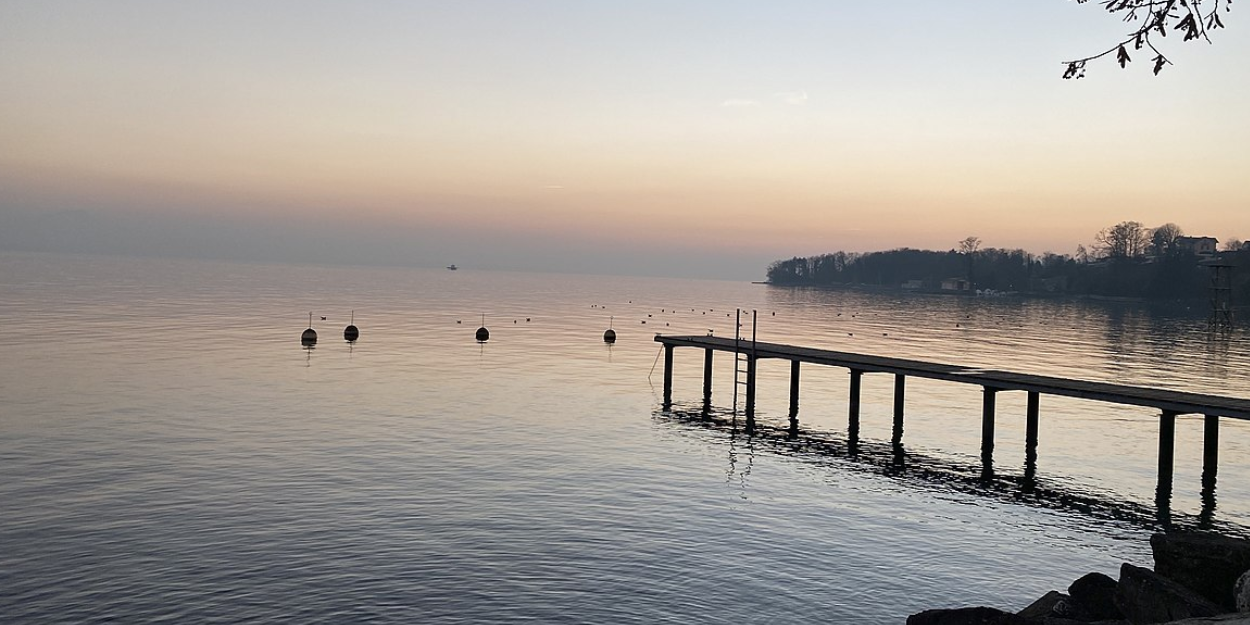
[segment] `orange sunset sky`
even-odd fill
[[[770,260],[796,255],[909,247],[948,249],[975,234],[988,246],[1068,253],[1116,221],[1176,222],[1190,235],[1250,239],[1250,17],[1235,6],[1211,44],[1166,38],[1162,48],[1175,63],[1154,78],[1146,51],[1123,71],[1110,58],[1093,62],[1085,79],[1062,81],[1063,60],[1101,51],[1118,41],[1128,28],[1097,5],[1060,0],[862,3],[781,1],[591,2],[582,0],[399,2],[58,2],[10,0],[0,4],[0,250],[190,255],[202,257],[429,266],[759,279]]]

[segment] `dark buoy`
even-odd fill
[[[344,339],[349,342],[353,342],[357,340],[359,336],[359,330],[354,324],[354,309],[351,314],[351,320],[349,325],[344,330]]]
[[[309,316],[309,327],[305,330],[303,332],[301,336],[301,343],[306,346],[316,345],[317,339],[317,333],[312,327],[312,314],[310,311]]]
[[[482,316],[482,326],[477,329],[475,336],[477,341],[481,343],[488,341],[489,337],[489,333],[488,329],[484,325],[484,313]]]
[[[611,344],[615,343],[616,339],[616,334],[612,327],[612,322],[613,318],[610,316],[610,327],[604,332],[603,339],[605,343]]]

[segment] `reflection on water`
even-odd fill
[[[766,446],[770,451],[827,467],[832,471],[851,470],[890,477],[913,487],[957,492],[1076,514],[1097,522],[1127,523],[1146,530],[1201,529],[1250,537],[1250,528],[1213,519],[1216,506],[1215,475],[1203,475],[1202,508],[1197,515],[1174,515],[1170,510],[1171,488],[1160,488],[1154,507],[1128,500],[1112,492],[1085,488],[1067,482],[1060,476],[1037,478],[1036,450],[1027,451],[1023,476],[996,474],[991,467],[994,459],[988,456],[976,465],[960,463],[948,457],[905,452],[900,441],[861,441],[834,433],[805,431],[799,436],[789,427],[758,426],[753,434],[745,433],[732,411],[718,411],[703,405],[697,406],[678,405],[652,414],[657,421],[679,424],[693,434],[714,434],[727,435],[729,460],[728,479],[741,482],[744,497],[757,443]],[[746,468],[739,468],[741,449],[749,453]]]

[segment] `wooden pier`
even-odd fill
[[[894,375],[893,442],[901,451],[907,376],[977,385],[983,388],[981,458],[984,475],[992,476],[997,393],[1008,391],[1027,392],[1026,425],[1026,467],[1035,467],[1041,394],[1046,394],[1152,408],[1159,411],[1158,482],[1157,501],[1164,510],[1171,497],[1176,417],[1183,414],[1204,414],[1203,487],[1213,489],[1217,472],[1219,424],[1220,417],[1250,420],[1250,400],[1245,399],[969,367],[712,336],[655,336],[655,340],[664,346],[664,403],[667,408],[672,404],[673,353],[676,347],[690,347],[704,350],[703,392],[705,405],[711,402],[713,352],[729,352],[746,359],[746,400],[744,411],[748,432],[754,428],[757,360],[778,359],[791,361],[790,392],[790,416],[793,427],[797,427],[800,363],[847,368],[850,373],[849,392],[848,445],[852,454],[858,442],[862,376],[868,372]]]

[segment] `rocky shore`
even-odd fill
[[[1177,625],[1216,623],[1227,625],[1250,625],[1250,541],[1210,533],[1184,532],[1153,535],[1151,544],[1155,565],[1153,570],[1125,563],[1120,568],[1118,580],[1101,573],[1090,573],[1071,583],[1065,592],[1051,591],[1015,614],[991,607],[972,607],[930,610],[909,616],[906,625],[1072,625],[1086,623],[1105,625],[1140,625],[1162,623]]]

